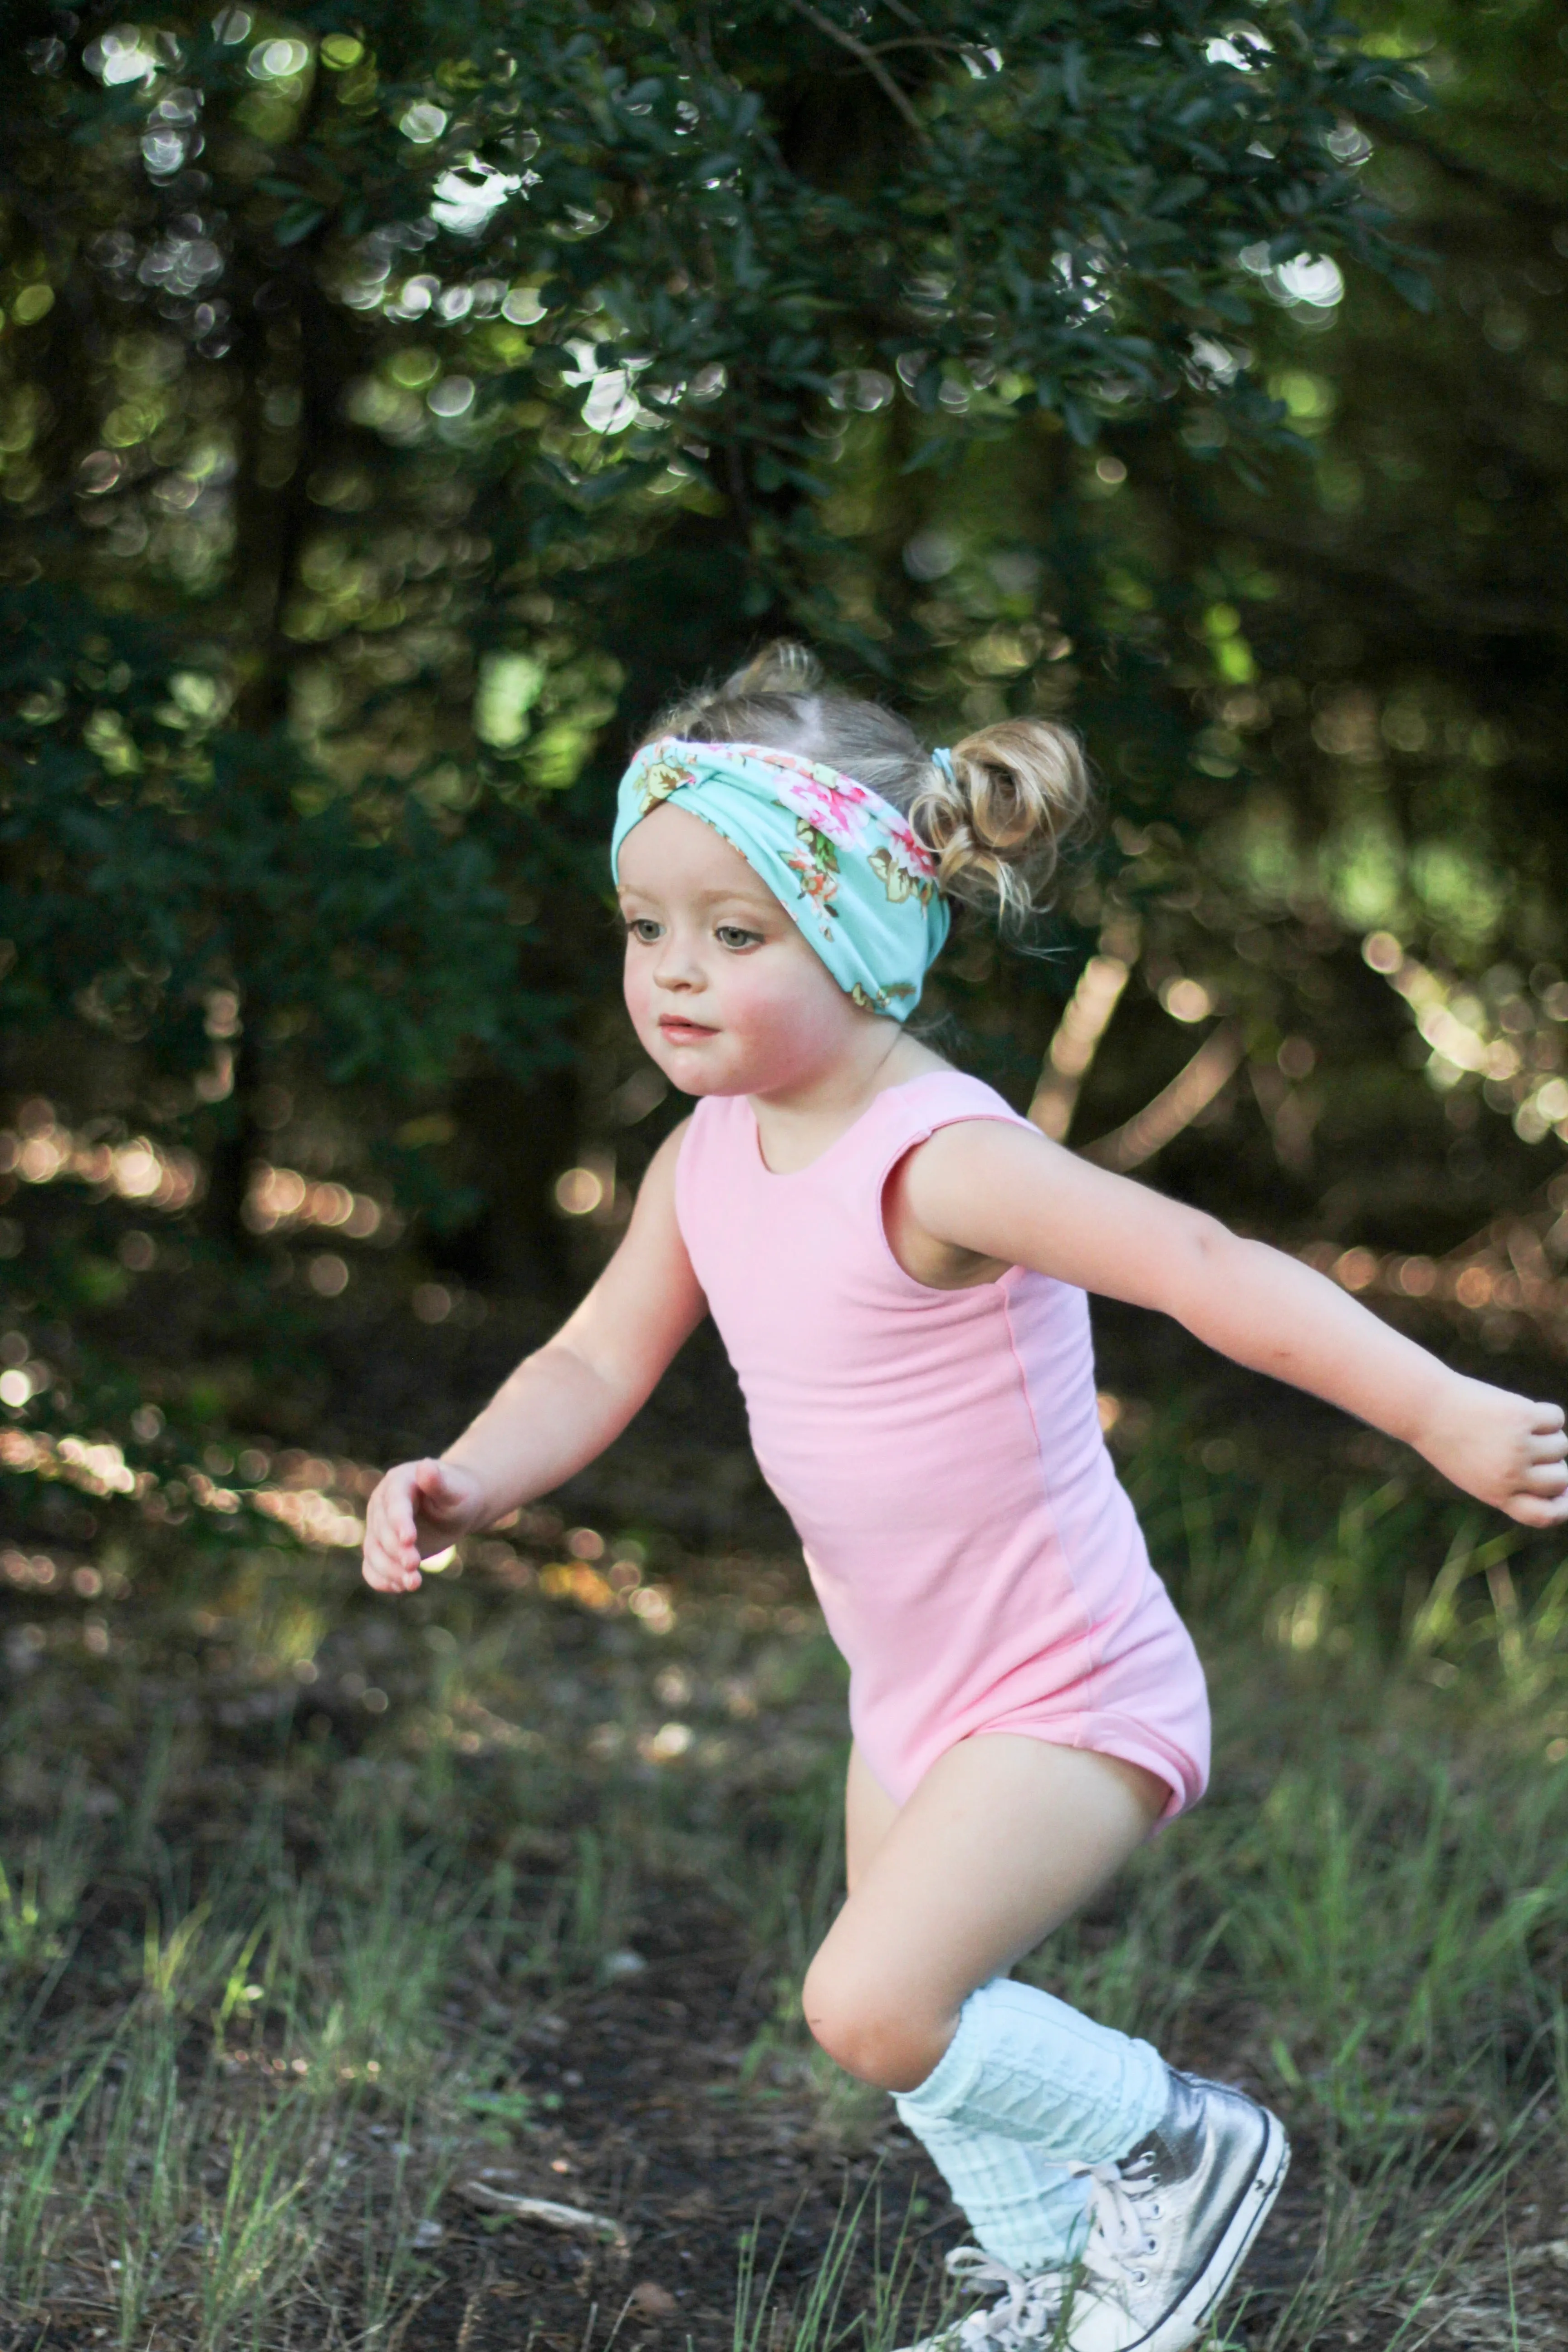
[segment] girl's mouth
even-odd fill
[[[668,1014],[660,1017],[658,1025],[662,1034],[672,1043],[689,1043],[710,1037],[717,1034],[714,1030],[682,1016]]]

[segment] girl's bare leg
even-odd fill
[[[938,1759],[903,1809],[897,1809],[854,1753],[847,1789],[847,1844],[851,1893],[808,1971],[803,1996],[806,2019],[818,2042],[849,2072],[892,2091],[911,2091],[931,2074],[953,2036],[960,2007],[972,1991],[1005,1971],[1113,1876],[1147,1836],[1169,1801],[1165,1782],[1132,1764],[1017,1735],[995,1734],[964,1739]]]
[[[872,1858],[898,1817],[899,1808],[870,1772],[858,1746],[851,1747],[845,1792],[846,1873],[847,1893],[853,1895]]]

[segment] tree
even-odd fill
[[[278,1118],[354,1108],[342,1172],[435,1215],[464,1212],[458,1108],[527,1165],[535,1223],[567,1108],[532,1117],[545,1074],[572,1067],[609,971],[601,846],[618,742],[671,683],[784,624],[834,645],[861,671],[941,699],[948,676],[885,520],[866,548],[854,478],[881,464],[892,508],[1042,450],[1092,450],[1105,430],[1150,433],[1162,449],[1267,453],[1285,425],[1243,342],[1267,284],[1332,253],[1413,285],[1357,168],[1357,118],[1400,120],[1414,93],[1399,62],[1367,51],[1320,0],[1274,0],[1244,28],[1207,0],[1038,0],[1014,7],[591,5],[148,9],[138,23],[37,13],[5,111],[5,717],[0,911],[14,1083],[69,1108],[78,1187],[60,1265],[104,1259],[124,1204],[93,1175],[133,1133],[202,1171],[188,1208],[231,1339],[264,1297],[265,1263],[229,1286],[217,1271],[272,1214],[249,1198]],[[19,1265],[32,1313],[66,1312],[29,1245]],[[1026,700],[1048,637],[1038,639],[1007,688]]]
[[[1173,761],[1121,715],[1108,732],[1117,810],[1134,856],[1119,887],[1145,912],[1142,962],[1088,1084],[1075,1138],[1132,1113],[1205,1035],[1160,1016],[1175,994],[1233,1024],[1244,1046],[1227,1088],[1160,1161],[1160,1178],[1292,1242],[1317,1241],[1380,1300],[1446,1300],[1459,1329],[1490,1349],[1568,1344],[1562,1278],[1568,943],[1563,940],[1563,615],[1557,552],[1568,482],[1568,226],[1562,202],[1563,34],[1551,7],[1482,12],[1425,5],[1368,7],[1365,37],[1421,68],[1427,101],[1378,126],[1359,163],[1428,261],[1437,303],[1418,315],[1363,269],[1258,316],[1258,368],[1312,452],[1307,470],[1280,467],[1259,499],[1218,465],[1184,466],[1142,426],[1113,443],[1129,473],[1089,508],[1143,626],[1162,633],[1161,692],[1198,723]]]

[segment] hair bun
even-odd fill
[[[998,721],[959,740],[942,763],[932,761],[928,781],[909,808],[910,820],[937,857],[940,886],[950,896],[973,903],[995,903],[1005,912],[1020,916],[1037,905],[1054,871],[1062,845],[1083,827],[1090,799],[1089,777],[1079,738],[1068,729],[1040,719]]]
[[[795,641],[780,639],[771,642],[726,681],[722,691],[725,698],[743,698],[761,695],[798,697],[818,694],[824,686],[823,665],[810,649]]]

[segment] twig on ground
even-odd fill
[[[503,2190],[485,2181],[475,2179],[461,2183],[458,2193],[469,2203],[519,2220],[569,2233],[593,2237],[624,2248],[628,2242],[624,2228],[613,2218],[574,2206]]]

